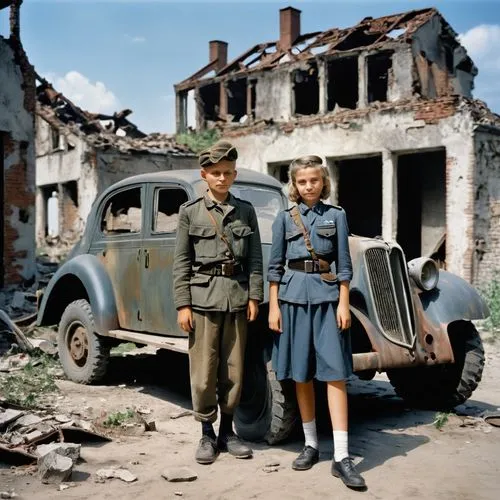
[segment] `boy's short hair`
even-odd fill
[[[224,159],[230,161],[236,161],[238,157],[238,153],[236,147],[229,142],[224,140],[220,140],[211,146],[205,149],[199,153],[199,163],[202,168],[209,167],[215,164]]]

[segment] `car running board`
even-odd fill
[[[125,330],[117,330],[110,330],[106,336],[130,342],[152,346],[158,348],[170,350],[187,354],[188,352],[188,337],[167,337],[159,335],[147,334]]]

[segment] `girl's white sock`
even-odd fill
[[[334,452],[334,458],[335,462],[339,462],[343,459],[349,456],[348,451],[348,431],[337,431],[333,430]]]
[[[316,450],[319,448],[318,443],[316,424],[315,418],[311,421],[302,423],[305,439],[305,445],[310,446]]]

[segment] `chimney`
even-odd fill
[[[18,43],[20,43],[20,7],[23,1],[24,0],[15,0],[11,2],[10,11],[10,37]]]
[[[288,7],[280,10],[280,33],[279,46],[281,50],[289,50],[300,35],[300,17],[301,11],[292,7]]]
[[[216,67],[216,71],[218,71],[227,65],[227,55],[228,43],[223,41],[215,40],[209,41],[209,63],[217,61]]]

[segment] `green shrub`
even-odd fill
[[[500,329],[500,271],[498,270],[493,273],[493,279],[485,286],[480,290],[490,310],[490,316],[487,320],[486,323],[492,331]]]
[[[182,133],[176,136],[176,141],[181,144],[188,146],[193,152],[197,154],[206,148],[210,146],[220,139],[220,133],[218,129],[206,129],[206,130]]]

